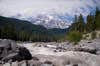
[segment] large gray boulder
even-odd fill
[[[12,62],[16,61],[29,60],[33,57],[32,56],[27,48],[19,46],[14,42],[16,41],[5,39],[1,39],[0,42],[0,61],[5,62],[11,61]]]
[[[17,52],[17,48],[18,46],[17,45],[14,41],[6,39],[0,39],[0,59],[8,55],[9,54],[14,53],[12,52]]]

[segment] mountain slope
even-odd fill
[[[60,37],[60,36],[63,36],[66,35],[67,29],[47,29],[44,27],[39,25],[35,25],[28,21],[23,21],[23,20],[14,19],[14,18],[7,18],[7,17],[2,17],[2,16],[0,16],[0,29],[1,29],[6,26],[13,25],[13,28],[15,28],[16,32],[24,31],[27,32],[31,36],[31,34],[35,36],[38,37],[39,40],[38,41],[41,39],[45,40],[44,39],[47,39],[49,36],[51,39],[55,37]],[[6,30],[8,30],[8,28]],[[45,37],[45,38],[44,37]],[[44,39],[43,38],[44,38]]]
[[[39,25],[35,25],[27,21],[20,20],[11,18],[8,18],[0,16],[0,26],[5,26],[3,25],[11,24],[18,30],[23,30],[31,32],[43,32],[46,31],[46,27],[45,29],[44,27]],[[41,31],[41,30],[42,30],[43,31]]]

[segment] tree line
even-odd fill
[[[82,14],[78,15],[80,16],[75,15],[73,23],[69,28],[69,33],[67,35],[67,40],[74,42],[77,42],[81,40],[82,39],[82,35],[86,33],[90,33],[90,32],[94,33],[93,36],[95,34],[94,31],[99,30],[100,30],[100,11],[97,7],[94,15],[90,14],[86,17],[86,21],[85,23],[84,18]]]
[[[80,16],[75,15],[73,23],[71,27],[70,28],[71,31],[78,31],[82,33],[95,31],[96,30],[100,30],[100,10],[97,8],[96,7],[95,15],[89,14],[86,19],[86,22],[85,22],[82,14],[78,15]]]

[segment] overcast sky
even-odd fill
[[[72,16],[76,14],[79,15],[81,13],[85,16],[95,9],[96,6],[100,7],[100,0],[0,0],[0,15],[7,16],[13,16],[17,14],[22,14],[27,16],[31,16],[36,14],[48,12],[52,12],[53,11],[59,13],[67,13],[68,15],[72,15]]]

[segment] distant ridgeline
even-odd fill
[[[36,41],[34,42],[38,41],[42,41],[46,42],[51,41],[57,41],[61,39],[62,37],[66,35],[67,31],[67,29],[60,29],[56,28],[52,29],[47,29],[44,27],[39,25],[35,25],[27,21],[15,19],[13,18],[9,18],[1,16],[0,17],[0,38],[1,38],[5,39],[3,38],[10,39],[11,39],[19,41]]]

